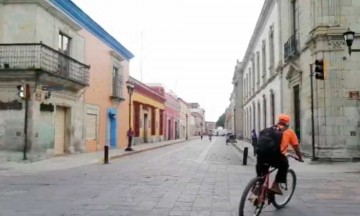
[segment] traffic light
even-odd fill
[[[26,94],[25,90],[25,86],[23,85],[18,85],[17,87],[18,91],[17,95],[22,99],[25,99]]]
[[[325,79],[324,68],[325,68],[324,65],[324,60],[316,60],[315,63],[315,79],[323,80]]]

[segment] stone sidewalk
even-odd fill
[[[35,162],[23,161],[17,162],[2,160],[0,162],[0,176],[11,176],[31,174],[39,172],[61,170],[77,167],[90,164],[103,163],[104,159],[104,151],[97,151],[99,152],[86,153],[74,154],[63,156],[54,157],[39,161]],[[172,140],[154,143],[142,144],[138,144],[133,147],[134,151],[128,152],[124,151],[124,149],[109,149],[109,161],[119,158],[151,150],[168,146],[175,144],[186,142],[188,140],[182,139]],[[198,137],[191,137],[188,141],[200,138]],[[21,155],[21,152],[17,153]]]

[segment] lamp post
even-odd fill
[[[350,56],[352,52],[360,52],[360,49],[352,49],[351,46],[352,46],[355,35],[355,32],[352,31],[348,28],[346,32],[344,34],[343,32],[344,39],[348,47],[348,51]]]
[[[134,88],[134,85],[129,79],[126,83],[127,88],[129,96],[129,114],[128,119],[129,117],[129,123],[128,128],[129,128],[127,136],[128,136],[128,147],[124,150],[127,151],[133,151],[132,147],[131,149],[131,144],[133,136],[133,132],[131,128],[131,104],[132,104],[131,100]]]
[[[186,116],[186,140],[188,140],[188,114],[184,115]]]

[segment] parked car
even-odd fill
[[[235,135],[231,133],[227,133],[226,136],[226,144],[231,143],[236,143],[236,136]]]

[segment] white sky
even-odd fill
[[[198,102],[206,111],[206,121],[216,121],[230,103],[229,99],[232,91],[232,79],[237,59],[242,60],[255,27],[264,0],[121,0],[72,0],[124,46],[136,56],[130,62],[130,75],[145,83],[161,83],[175,91],[178,96],[189,102]],[[141,31],[143,48],[141,53]],[[142,58],[142,74],[140,67]]]

